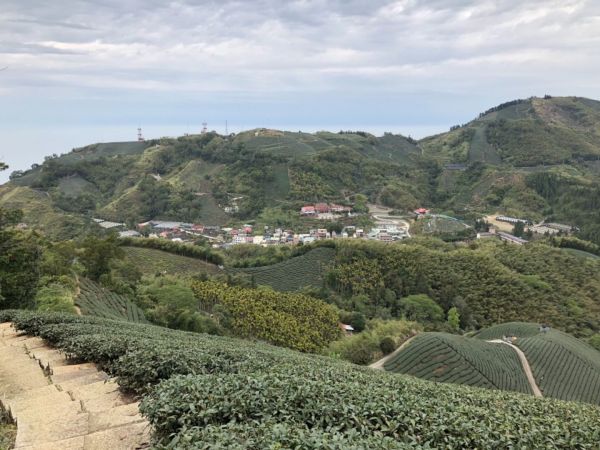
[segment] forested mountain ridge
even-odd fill
[[[306,133],[259,129],[228,136],[212,133],[140,142],[94,144],[63,155],[47,157],[44,163],[25,172],[14,172],[9,183],[0,187],[0,205],[23,208],[26,222],[62,237],[76,234],[89,215],[130,223],[159,218],[222,225],[234,219],[251,220],[265,214],[285,224],[304,202],[330,201],[353,205],[361,212],[369,200],[406,212],[420,206],[433,207],[467,219],[498,212],[538,220],[546,218],[580,227],[583,238],[600,242],[599,208],[600,190],[600,102],[574,97],[548,97],[512,101],[490,109],[468,124],[454,127],[448,132],[420,140],[389,134],[379,137],[360,131]],[[223,211],[229,206],[237,207],[234,216]]]

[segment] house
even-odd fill
[[[318,239],[325,239],[329,237],[329,235],[327,229],[318,229],[316,234]]]
[[[430,210],[425,208],[419,208],[415,210],[414,209],[414,213],[419,216],[422,216],[430,213]]]
[[[300,214],[303,216],[315,216],[317,213],[315,206],[308,205],[302,207],[301,210]]]
[[[330,208],[328,204],[324,203],[316,203],[314,207],[317,213],[321,214],[330,212]]]
[[[339,213],[350,212],[352,208],[349,207],[336,204],[331,204],[330,207],[330,211],[334,213]]]
[[[355,330],[354,329],[351,325],[347,324],[340,323],[339,326],[342,330],[346,336],[351,336]]]

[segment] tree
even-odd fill
[[[123,250],[118,245],[116,235],[112,235],[105,239],[98,238],[94,236],[88,236],[83,243],[83,252],[80,259],[85,269],[87,276],[97,282],[101,276],[110,272],[110,260],[123,258],[124,254]]]
[[[523,237],[525,230],[525,224],[522,222],[516,222],[513,228],[513,230],[512,234],[515,236],[519,237]]]
[[[452,307],[448,312],[447,317],[447,321],[450,327],[453,331],[458,331],[460,326],[460,315],[457,308],[456,307]]]
[[[14,226],[22,220],[23,215],[21,211],[0,208],[0,308],[29,308],[34,306],[34,298],[40,276],[40,262],[42,250],[39,236],[33,232],[26,232],[15,229]],[[5,170],[8,166],[0,161],[0,170]]]
[[[593,335],[589,340],[588,343],[597,350],[600,351],[600,334],[596,333],[598,334]]]
[[[438,322],[443,320],[444,314],[442,308],[432,299],[428,296],[423,294],[419,294],[415,295],[412,295],[402,298],[400,302],[403,313],[407,319],[419,322]]]

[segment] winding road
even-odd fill
[[[504,341],[500,339],[496,339],[487,341],[485,342],[504,344],[510,346],[517,354],[520,360],[526,376],[533,392],[533,395],[537,397],[543,397],[542,393],[537,384],[528,361],[524,353],[516,346],[510,343]]]
[[[369,367],[373,369],[384,370],[384,365],[388,360],[392,358],[404,348],[413,340],[416,335],[411,337],[405,341],[393,352],[368,366]]]

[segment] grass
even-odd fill
[[[242,273],[253,277],[257,284],[271,286],[273,289],[281,291],[295,291],[300,290],[305,287],[319,287],[323,284],[322,276],[325,267],[331,263],[335,254],[335,250],[325,247],[321,247],[310,251],[304,255],[298,256],[276,264],[260,267],[240,269],[230,269],[234,273]]]
[[[14,442],[15,442],[16,434],[17,430],[15,425],[11,424],[0,424],[0,450],[7,450],[13,448]]]
[[[76,306],[80,308],[82,314],[92,316],[138,323],[147,323],[142,310],[130,300],[106,289],[90,280],[83,278],[80,281],[80,292],[75,301]]]
[[[123,247],[127,258],[133,263],[145,274],[149,274],[164,273],[176,275],[190,275],[202,273],[214,274],[219,272],[218,267],[213,264],[205,262],[199,259],[186,256],[178,255],[159,250],[147,248],[129,247]]]
[[[490,343],[445,333],[424,333],[414,338],[405,348],[384,364],[385,371],[407,374],[431,381],[454,383],[487,388],[513,391],[531,394],[531,390],[519,361],[517,354],[507,346]]]

